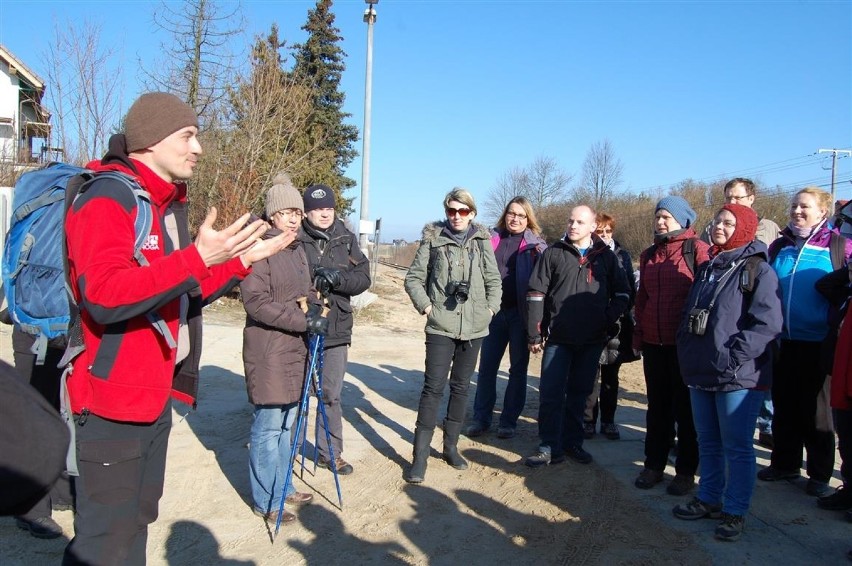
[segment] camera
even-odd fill
[[[688,331],[692,334],[700,336],[704,336],[706,329],[709,316],[709,309],[692,308],[688,315]]]
[[[457,303],[462,304],[466,302],[469,297],[470,285],[469,281],[453,281],[447,284],[447,295],[454,297]]]

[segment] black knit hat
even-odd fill
[[[306,213],[316,209],[327,208],[335,208],[335,196],[333,190],[328,186],[320,184],[308,186],[305,192],[304,197],[304,209]]]
[[[125,118],[125,134],[128,153],[151,147],[180,129],[190,126],[198,127],[198,118],[193,108],[188,104],[173,94],[161,92],[152,92],[141,95],[131,106]]]

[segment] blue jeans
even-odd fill
[[[756,463],[753,440],[757,416],[765,396],[765,391],[747,389],[727,392],[703,391],[689,388],[694,421],[698,439],[701,468],[698,497],[702,501],[709,504],[723,503],[723,512],[741,516],[747,514],[754,489],[756,474]]]
[[[253,501],[255,508],[265,513],[279,510],[288,465],[291,461],[292,449],[291,432],[298,410],[298,403],[284,405],[255,405],[250,439],[251,441],[249,453],[250,463],[250,481]],[[290,482],[286,490],[286,495],[293,494],[295,490]]]
[[[509,378],[505,391],[499,426],[512,429],[516,428],[517,421],[525,406],[529,358],[526,331],[520,312],[517,308],[499,310],[489,325],[489,333],[482,344],[474,407],[474,420],[486,427],[491,427],[492,414],[496,401],[496,384],[499,367],[507,346],[509,350],[510,361]]]
[[[546,345],[544,351],[540,384],[539,428],[540,446],[549,446],[553,455],[560,455],[565,452],[565,447],[583,447],[583,418],[586,399],[592,392],[601,354],[604,344],[595,344],[573,345],[551,343]]]

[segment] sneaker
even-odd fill
[[[744,529],[744,516],[738,515],[734,515],[727,513],[722,513],[722,520],[716,528],[715,531],[715,538],[722,541],[735,541],[739,539]]]
[[[525,459],[525,465],[532,468],[537,468],[549,465],[552,461],[550,448],[545,446],[541,446],[536,453],[530,456]]]
[[[592,462],[593,458],[591,454],[586,451],[580,446],[571,446],[567,448],[566,453],[567,456],[576,462],[582,464],[588,464]]]
[[[18,528],[29,531],[33,537],[43,539],[53,539],[62,536],[62,528],[50,517],[41,517],[34,519],[27,519],[20,517],[16,517],[15,521]]]
[[[278,514],[278,510],[276,509],[267,513],[257,508],[253,507],[252,510],[255,515],[264,519],[269,523],[273,524],[277,522]],[[296,520],[296,516],[285,509],[281,516],[281,523],[285,524],[293,522]]]
[[[340,457],[335,458],[335,465],[338,475],[348,475],[353,473],[354,469],[352,465],[348,463]],[[320,467],[332,470],[331,461],[321,456],[318,458],[318,465]]]
[[[676,474],[674,478],[667,487],[666,490],[668,494],[678,496],[683,496],[689,493],[694,486],[694,475]]]
[[[618,426],[614,423],[601,423],[601,432],[607,439],[612,440],[620,440],[620,432]]]
[[[827,482],[817,481],[819,480],[809,479],[806,486],[806,492],[808,495],[820,498],[828,496],[832,494],[832,490]]]
[[[775,468],[770,465],[757,473],[757,478],[763,481],[773,481],[797,479],[800,475],[798,470],[792,471],[785,471]]]
[[[583,427],[583,433],[584,439],[592,439],[595,434],[595,422],[584,422]]]
[[[655,485],[663,481],[664,475],[662,471],[656,471],[645,468],[639,475],[633,484],[638,488],[643,489],[650,489]]]
[[[303,505],[311,502],[313,498],[313,494],[309,493],[299,492],[295,492],[287,496],[285,500],[287,504],[296,505]]]
[[[852,488],[849,488],[845,485],[841,485],[833,493],[818,498],[817,503],[818,507],[828,510],[844,511],[847,510],[852,509]]]
[[[771,432],[759,432],[758,439],[758,444],[762,446],[770,449],[774,449],[774,441],[773,436]]]
[[[676,505],[673,509],[673,513],[676,518],[687,520],[695,520],[705,518],[720,519],[722,515],[722,506],[719,504],[709,504],[705,503],[695,496],[688,503]]]
[[[488,431],[489,427],[480,422],[476,421],[465,429],[464,435],[470,438],[477,437],[482,435]]]

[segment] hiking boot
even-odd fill
[[[800,475],[798,470],[790,471],[779,470],[771,465],[757,472],[757,478],[763,481],[775,481],[797,479]]]
[[[849,488],[845,485],[841,485],[831,494],[818,498],[817,503],[818,507],[827,510],[845,511],[846,510],[852,509],[852,488]]]
[[[618,426],[614,423],[601,423],[601,432],[607,439],[612,440],[620,440],[620,432]]]
[[[569,446],[566,451],[566,455],[573,460],[578,463],[583,464],[588,464],[592,462],[593,458],[591,454],[586,451],[580,446]]]
[[[595,422],[584,422],[583,427],[583,433],[584,439],[592,439],[595,434]]]
[[[457,444],[459,436],[461,432],[462,423],[448,420],[444,420],[443,427],[444,432],[443,437],[443,448],[442,455],[444,460],[452,467],[459,470],[465,470],[469,467],[468,463],[461,455],[458,451]]]
[[[295,505],[297,506],[306,504],[311,502],[313,498],[313,494],[309,493],[299,492],[295,492],[287,496],[285,500],[287,504]]]
[[[694,486],[694,475],[676,474],[674,478],[667,487],[666,490],[668,494],[678,496],[683,496],[689,493]]]
[[[662,471],[656,471],[645,468],[639,475],[634,482],[635,486],[640,489],[649,489],[653,487],[664,480],[664,475]]]
[[[688,503],[676,505],[673,509],[673,513],[676,518],[687,520],[695,520],[704,518],[719,519],[722,515],[722,506],[719,504],[709,504],[705,503],[695,496]]]
[[[18,528],[29,531],[33,537],[43,539],[53,539],[62,536],[62,528],[50,517],[41,517],[33,519],[27,519],[20,517],[16,517],[15,521]]]
[[[774,449],[774,441],[773,436],[771,432],[759,432],[758,439],[758,444],[762,446],[770,449]]]
[[[827,482],[823,482],[818,480],[809,479],[806,485],[806,492],[808,495],[820,498],[828,496],[832,494],[832,490]]]
[[[271,524],[276,524],[278,517],[278,510],[276,509],[267,513],[254,507],[251,509],[255,515],[264,519]],[[294,514],[284,510],[281,516],[281,523],[284,524],[290,523],[295,521],[296,517]]]
[[[537,468],[549,465],[552,461],[550,448],[546,446],[541,446],[536,453],[530,456],[525,459],[525,465],[532,468]]]
[[[497,430],[497,439],[509,439],[515,436],[515,427],[508,427],[500,426]]]
[[[354,470],[353,466],[338,456],[335,460],[335,464],[336,470],[339,475],[347,475],[352,474]],[[320,456],[318,460],[318,466],[324,468],[334,471],[330,460]]]
[[[467,427],[464,432],[464,435],[470,438],[477,437],[482,435],[489,431],[489,427],[480,422],[476,421]]]
[[[722,520],[716,528],[715,531],[715,538],[722,541],[735,541],[739,539],[744,529],[744,516],[738,515],[734,515],[727,513],[722,513]]]

